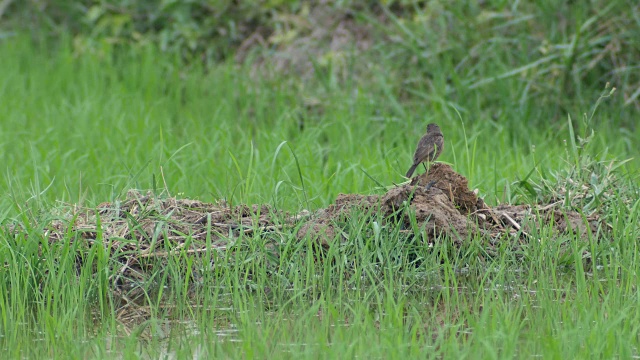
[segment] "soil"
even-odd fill
[[[412,178],[409,182],[393,187],[381,195],[340,194],[332,205],[309,214],[308,210],[294,215],[274,209],[267,205],[233,206],[223,201],[208,203],[195,200],[156,196],[149,192],[145,194],[135,190],[128,191],[127,200],[101,204],[95,209],[79,210],[73,206],[64,220],[55,220],[46,232],[49,242],[63,241],[73,234],[72,241],[83,241],[83,248],[100,241],[110,253],[119,275],[111,280],[115,287],[123,291],[134,288],[153,272],[154,262],[148,260],[166,259],[173,255],[204,253],[209,250],[223,251],[245,236],[278,239],[280,235],[295,233],[300,242],[311,238],[318,245],[325,248],[337,241],[346,243],[349,231],[345,228],[355,214],[357,221],[377,221],[384,225],[401,226],[401,231],[408,239],[414,236],[424,236],[430,244],[448,238],[456,247],[464,247],[469,238],[479,236],[485,239],[488,254],[495,253],[495,247],[507,240],[511,248],[537,240],[538,229],[545,227],[559,235],[573,233],[580,239],[588,239],[607,229],[597,216],[584,216],[577,212],[563,209],[560,202],[542,205],[502,205],[492,208],[468,188],[468,180],[444,163],[433,163],[426,173]],[[266,245],[272,249],[280,245],[278,241],[266,241]],[[13,225],[8,231],[18,232],[21,228]]]
[[[57,220],[48,234],[50,241],[60,241],[70,232],[78,234],[77,239],[94,242],[98,237],[115,247],[124,247],[143,256],[169,256],[165,249],[170,248],[176,253],[184,250],[195,253],[206,250],[200,247],[210,232],[212,246],[224,248],[240,236],[256,233],[284,232],[284,228],[297,229],[296,236],[301,240],[310,237],[325,247],[337,239],[344,241],[343,226],[355,211],[359,214],[376,214],[386,222],[396,222],[409,233],[414,233],[410,219],[414,217],[419,229],[423,229],[430,241],[436,241],[443,236],[449,237],[460,247],[471,235],[498,238],[505,234],[512,234],[524,239],[532,236],[536,228],[550,225],[559,234],[573,232],[585,239],[596,233],[600,222],[597,216],[584,217],[579,213],[562,209],[556,204],[535,206],[525,205],[502,205],[492,208],[468,188],[468,180],[446,164],[433,163],[427,172],[413,178],[407,183],[395,186],[382,195],[339,194],[334,204],[311,213],[307,211],[295,215],[275,210],[267,205],[246,205],[230,206],[227,202],[207,203],[191,199],[162,198],[134,190],[128,191],[126,201],[100,204],[97,209],[73,214],[73,223]],[[188,236],[189,244],[184,243]]]

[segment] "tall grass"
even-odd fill
[[[394,71],[374,71],[375,76],[355,78],[343,84],[318,77],[301,84],[294,76],[251,75],[250,68],[227,62],[208,70],[189,67],[151,47],[76,56],[69,40],[46,46],[19,37],[1,40],[0,51],[0,150],[4,175],[0,180],[0,219],[3,225],[17,224],[17,232],[4,225],[0,232],[0,339],[5,357],[117,358],[122,357],[262,358],[269,357],[383,358],[432,357],[637,357],[639,320],[637,283],[638,200],[629,200],[637,187],[637,162],[628,162],[618,170],[623,174],[605,214],[613,226],[611,243],[569,235],[557,238],[552,225],[536,227],[532,242],[513,251],[510,238],[500,239],[496,254],[485,253],[486,238],[471,238],[462,249],[444,237],[430,247],[422,236],[410,237],[396,228],[366,221],[368,214],[353,214],[346,227],[347,239],[337,238],[324,251],[295,238],[296,228],[274,237],[242,236],[225,252],[212,250],[200,256],[181,254],[164,263],[148,260],[155,275],[138,300],[113,293],[115,275],[101,236],[91,244],[72,234],[54,243],[44,235],[54,219],[61,218],[59,202],[91,206],[121,198],[129,188],[151,189],[208,201],[223,198],[230,203],[268,203],[287,211],[327,206],[339,193],[375,193],[379,186],[401,182],[415,146],[427,122],[439,122],[447,140],[441,160],[449,162],[493,203],[523,198],[513,189],[534,170],[531,182],[571,166],[565,152],[575,134],[567,122],[542,122],[556,117],[557,108],[536,107],[538,98],[528,97],[517,81],[493,82],[487,96],[461,96],[453,103],[435,89],[428,91],[432,101],[404,103]],[[622,159],[638,156],[633,129],[626,133],[597,119],[611,119],[613,124],[631,124],[634,114],[619,110],[620,101],[603,102],[590,125],[596,132],[585,151],[595,160]],[[381,58],[380,68],[398,69],[391,58]],[[501,100],[502,95],[518,93],[521,104]],[[579,97],[579,103],[595,103],[596,93]],[[319,106],[307,106],[304,97],[320,98]],[[492,100],[491,111],[503,111],[494,119],[486,106]],[[593,261],[582,259],[587,251]],[[278,242],[276,255],[270,248]]]
[[[164,57],[153,49],[95,56],[74,57],[73,50],[62,43],[54,49],[34,48],[27,39],[11,39],[2,44],[2,129],[0,140],[5,175],[0,180],[1,188],[8,189],[11,183],[26,187],[44,201],[87,202],[93,204],[113,199],[130,188],[167,188],[172,192],[208,200],[223,198],[236,202],[268,202],[277,198],[285,209],[295,208],[300,204],[302,184],[298,173],[300,169],[311,206],[327,205],[338,192],[363,193],[371,191],[377,186],[366,174],[385,184],[400,182],[408,159],[427,122],[436,121],[442,126],[447,141],[442,160],[453,163],[455,168],[470,179],[471,185],[500,200],[507,180],[526,175],[536,164],[547,170],[563,166],[561,157],[568,134],[565,120],[558,124],[534,128],[529,124],[534,120],[523,114],[512,120],[495,121],[484,118],[485,111],[471,98],[466,112],[458,114],[449,107],[432,108],[426,103],[413,105],[412,114],[401,118],[389,111],[386,96],[365,90],[394,80],[388,78],[361,80],[345,90],[337,87],[330,93],[323,94],[319,111],[305,107],[294,78],[251,77],[239,65],[223,64],[207,73],[196,68],[183,71],[180,63]],[[593,152],[600,153],[607,147],[609,158],[636,156],[631,133],[622,137],[616,127],[600,125],[596,120]],[[601,112],[603,119],[611,116],[605,102]],[[289,151],[277,151],[282,141],[287,141]],[[308,83],[304,92],[313,91]]]

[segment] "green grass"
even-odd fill
[[[453,84],[467,90],[454,96],[439,88],[410,87],[397,73],[418,80],[423,73],[375,50],[370,51],[371,75],[334,80],[329,69],[309,81],[271,73],[251,77],[250,65],[220,64],[206,71],[195,66],[188,67],[151,47],[76,55],[69,41],[40,45],[20,36],[0,42],[0,152],[3,175],[0,179],[0,223],[25,226],[15,235],[0,229],[0,343],[5,358],[157,358],[173,353],[178,358],[409,358],[499,358],[540,356],[544,358],[601,358],[638,356],[640,313],[638,309],[638,239],[637,160],[629,162],[616,170],[615,196],[606,203],[605,215],[613,225],[611,242],[552,236],[552,226],[542,226],[533,235],[537,240],[514,252],[506,237],[494,257],[484,254],[485,239],[471,239],[459,250],[446,238],[429,249],[420,235],[411,241],[390,225],[379,228],[358,213],[350,219],[346,243],[334,242],[318,263],[312,244],[295,240],[295,229],[279,238],[244,237],[226,252],[211,251],[199,257],[181,254],[156,265],[153,281],[140,285],[149,292],[141,307],[123,307],[132,313],[124,320],[120,301],[112,292],[110,258],[101,243],[89,244],[69,234],[63,241],[49,243],[43,234],[60,214],[61,202],[91,207],[120,198],[131,188],[166,190],[172,195],[210,201],[223,198],[233,204],[267,203],[284,210],[316,209],[329,205],[339,193],[382,194],[375,181],[385,185],[402,182],[415,146],[428,122],[439,122],[447,143],[440,160],[451,163],[491,204],[530,198],[516,180],[538,183],[568,173],[589,180],[595,162],[638,158],[638,130],[630,126],[637,116],[617,96],[604,100],[591,120],[583,123],[581,113],[589,113],[605,86],[596,82],[565,100],[573,118],[576,134],[596,133],[580,154],[573,144],[567,114],[550,104],[555,92],[528,97],[518,79],[492,82],[475,91],[467,84]],[[479,62],[487,74],[503,73],[509,63]],[[431,71],[442,76],[451,70],[445,61]],[[279,241],[279,258],[272,257],[267,244]],[[404,101],[406,88],[423,95]],[[317,107],[304,106],[309,97],[320,101]],[[585,250],[593,254],[592,263],[581,258]],[[75,256],[83,256],[83,267],[77,268]]]

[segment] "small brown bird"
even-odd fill
[[[427,125],[427,132],[420,140],[414,155],[413,164],[405,176],[408,178],[412,175],[419,164],[425,162],[432,162],[436,160],[442,152],[444,145],[444,137],[438,125],[433,123]]]

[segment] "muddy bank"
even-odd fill
[[[454,171],[449,165],[434,163],[428,172],[413,178],[410,183],[393,188],[382,196],[339,195],[334,204],[315,213],[302,227],[298,232],[297,237],[312,236],[325,245],[335,237],[340,223],[354,211],[361,212],[380,211],[389,221],[398,222],[405,228],[413,232],[409,216],[415,214],[415,219],[419,228],[424,230],[431,241],[435,241],[440,235],[448,236],[459,246],[463,246],[466,240],[473,236],[490,237],[495,242],[505,234],[510,234],[512,240],[516,238],[528,239],[534,227],[550,225],[560,234],[574,231],[586,239],[590,233],[594,235],[599,225],[598,217],[594,216],[583,218],[578,212],[562,210],[558,204],[534,206],[524,205],[502,205],[492,208],[477,196],[477,191],[469,190],[467,179]]]
[[[97,208],[74,213],[71,222],[57,220],[47,234],[51,242],[60,241],[69,233],[76,234],[75,239],[92,242],[99,238],[113,247],[141,257],[165,257],[178,252],[196,253],[206,251],[205,240],[209,233],[211,246],[222,249],[242,235],[267,234],[271,232],[294,232],[299,240],[310,237],[325,247],[333,241],[347,241],[341,227],[350,216],[367,214],[400,227],[409,234],[424,231],[430,242],[447,235],[458,246],[464,246],[466,240],[473,236],[489,237],[496,242],[507,233],[510,239],[529,239],[535,227],[550,225],[560,234],[574,231],[582,238],[595,234],[600,224],[598,216],[584,217],[579,213],[561,208],[561,204],[523,205],[502,205],[491,208],[469,188],[467,179],[445,164],[434,163],[428,172],[415,177],[409,182],[392,188],[383,195],[340,194],[333,205],[309,213],[291,214],[276,210],[266,205],[248,205],[230,206],[227,202],[209,203],[186,199],[162,198],[132,190],[124,201],[100,204]]]
[[[109,254],[110,284],[115,298],[124,309],[144,303],[153,284],[147,285],[159,269],[177,256],[181,259],[237,251],[236,245],[247,245],[246,239],[262,239],[261,248],[275,258],[279,257],[281,244],[290,242],[291,238],[306,242],[310,239],[321,248],[326,248],[335,243],[348,243],[353,232],[349,222],[357,221],[360,229],[374,223],[400,232],[400,239],[410,240],[419,235],[426,246],[442,240],[462,249],[473,237],[481,237],[487,255],[497,254],[496,249],[507,242],[507,248],[516,250],[523,245],[538,243],[538,229],[545,226],[545,240],[553,240],[553,233],[559,238],[564,234],[574,233],[578,239],[585,240],[596,234],[600,236],[610,228],[596,216],[585,217],[577,212],[564,209],[561,202],[536,205],[504,205],[490,207],[469,188],[467,179],[454,171],[449,165],[434,162],[427,173],[418,176],[379,195],[340,194],[330,206],[311,212],[305,211],[295,214],[278,211],[267,205],[233,206],[224,201],[213,203],[162,196],[131,190],[123,201],[101,203],[96,209],[81,209],[73,205],[61,210],[66,212],[47,226],[44,236],[51,243],[66,241],[75,242],[79,251],[91,251],[92,246],[101,244]],[[16,234],[26,231],[21,225],[3,225],[3,231]],[[185,269],[196,284],[205,269]],[[84,253],[76,256],[78,270],[83,266]],[[41,244],[42,256],[46,256]]]

